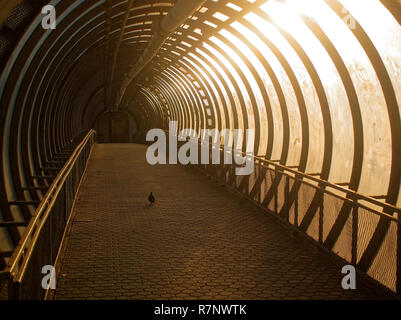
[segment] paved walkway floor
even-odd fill
[[[95,146],[75,206],[72,223],[68,231],[54,299],[356,299],[387,298],[387,295],[364,280],[358,279],[357,290],[346,291],[341,288],[341,270],[323,253],[318,251],[291,235],[268,214],[251,203],[241,199],[222,186],[192,168],[168,165],[149,166],[146,162],[145,155],[146,147],[132,144],[101,144]],[[147,196],[151,190],[156,196],[156,205],[148,207]]]

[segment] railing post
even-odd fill
[[[294,204],[294,226],[297,227],[299,226],[298,217],[298,194],[299,190],[297,190],[297,194],[295,195]]]
[[[290,207],[290,201],[289,197],[290,197],[289,193],[290,193],[289,189],[290,180],[289,175],[284,175],[286,176],[285,189],[285,201],[284,205],[285,211],[285,217],[286,221],[289,221]]]
[[[319,243],[323,244],[323,232],[324,214],[324,186],[320,185],[319,193],[319,236],[318,234]]]
[[[352,218],[352,245],[351,262],[354,267],[357,263],[357,259],[358,239],[358,204],[357,199],[353,199]]]

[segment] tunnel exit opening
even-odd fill
[[[96,119],[94,127],[98,134],[98,143],[130,143],[134,141],[134,137],[138,131],[138,127],[135,118],[129,113],[125,111],[107,111],[103,113]]]

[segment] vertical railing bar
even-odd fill
[[[318,239],[319,237],[319,243],[323,244],[323,233],[324,215],[324,186],[320,186],[319,194],[320,192],[319,199],[320,204],[319,207],[319,234]]]
[[[52,202],[53,206],[47,214],[46,220],[38,220],[44,233],[37,233],[38,224],[32,226],[30,234],[26,236],[27,242],[24,242],[24,246],[21,250],[17,260],[13,266],[13,273],[9,274],[8,295],[8,299],[16,300],[28,298],[35,299],[42,296],[32,285],[40,282],[40,276],[27,273],[30,278],[26,281],[25,274],[26,270],[38,267],[35,265],[40,261],[51,264],[53,263],[57,254],[54,250],[54,244],[59,245],[59,238],[58,233],[59,227],[60,211],[66,210],[66,185],[68,177],[73,176],[79,172],[78,180],[82,177],[83,170],[89,158],[89,152],[93,144],[94,138],[94,132],[92,136],[86,141],[71,168],[64,172],[59,181],[54,182],[53,187],[56,193],[49,194],[47,200],[42,200],[41,211],[35,216],[39,219],[44,219],[45,214]],[[44,239],[40,236],[46,236],[47,242],[45,251],[42,246],[38,247]],[[33,259],[34,250],[39,251]],[[30,252],[29,258],[25,258],[28,251]],[[35,243],[31,244],[35,235]],[[82,170],[73,170],[82,167]],[[24,270],[19,270],[24,266]]]
[[[290,209],[290,204],[289,193],[290,193],[289,189],[290,179],[288,175],[284,175],[286,176],[285,191],[285,205],[284,203],[285,209],[285,217],[286,221],[289,221]]]
[[[354,199],[352,213],[352,255],[351,262],[354,266],[357,264],[357,260],[358,240],[358,213],[358,203],[356,199]]]
[[[290,168],[286,168],[282,165],[271,161],[255,157],[255,166],[267,168],[265,176],[275,173],[275,177],[271,179],[274,182],[281,181],[277,184],[267,183],[267,194],[273,191],[274,203],[274,213],[278,214],[278,199],[281,188],[281,182],[284,173],[286,177],[284,188],[284,207],[281,211],[289,223],[290,212],[291,210],[290,201],[294,206],[294,220],[293,225],[299,229],[299,204],[303,204],[304,198],[299,196],[303,186],[313,187],[318,193],[318,208],[319,212],[318,221],[318,243],[322,248],[324,245],[324,239],[325,215],[325,206],[330,199],[334,197],[352,205],[351,221],[352,229],[351,262],[356,266],[358,258],[358,249],[361,244],[358,244],[359,220],[359,209],[365,209],[370,210],[375,214],[386,218],[393,222],[397,223],[397,231],[396,258],[397,267],[396,272],[396,290],[390,289],[401,295],[401,235],[400,208],[386,204],[344,188],[340,186],[314,177],[302,172],[296,172]],[[232,180],[233,187],[243,194],[250,198],[250,177],[248,174],[248,190],[245,192],[244,188],[240,188],[241,183],[238,184],[238,178],[235,174],[235,164],[231,165],[231,179],[229,174],[228,181]],[[375,205],[384,208],[383,212],[375,209],[370,209],[358,201],[363,200]],[[256,194],[259,201],[262,205],[262,188],[260,184]],[[214,168],[206,165],[205,168],[218,177],[221,172],[214,170]],[[389,209],[397,213],[398,217],[396,218],[388,213]],[[262,170],[257,170],[254,181],[258,181],[257,174],[262,174]],[[339,195],[331,188],[346,194],[345,196]],[[271,214],[270,206],[271,200],[265,207]],[[290,186],[290,179],[295,179],[292,188]],[[294,192],[293,198],[290,199],[290,189]],[[339,256],[339,253],[331,250],[335,255]],[[309,181],[318,182],[318,186]],[[309,179],[304,182],[304,178]],[[246,185],[243,181],[241,185]],[[211,152],[208,157],[211,158]]]

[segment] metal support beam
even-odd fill
[[[114,79],[116,63],[124,33],[125,29],[130,13],[133,4],[133,0],[129,0],[127,6],[126,12],[122,23],[118,40],[116,44],[116,47],[114,51],[114,54],[112,62],[110,78],[107,84],[108,86],[106,90],[107,90],[107,97],[109,98],[111,97],[112,87]]]
[[[204,0],[195,0],[191,1],[185,0],[178,0],[176,4],[169,13],[161,22],[154,34],[148,46],[144,51],[142,56],[138,60],[136,64],[130,69],[125,78],[117,95],[115,106],[117,110],[127,89],[132,80],[136,78],[141,71],[142,71],[158,52],[170,34],[173,32],[198,10],[201,5],[206,1]]]

